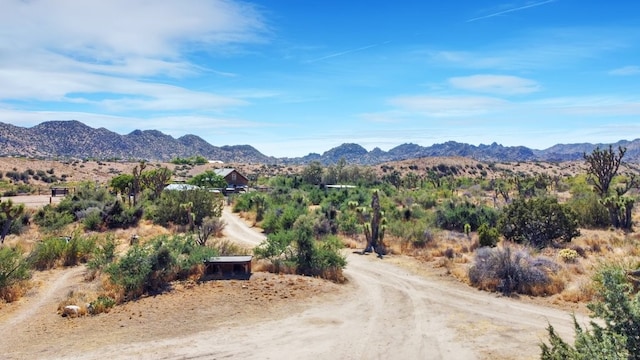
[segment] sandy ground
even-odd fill
[[[49,195],[19,195],[21,196],[3,197],[0,198],[1,201],[11,200],[15,204],[24,204],[28,208],[40,208],[45,205],[50,204],[57,204],[65,197],[59,196],[53,197]]]
[[[431,270],[420,268],[410,259],[392,256],[383,260],[348,252],[347,285],[338,285],[314,278],[256,273],[247,281],[217,281],[175,284],[172,292],[135,301],[98,316],[70,319],[56,314],[57,304],[83,279],[84,267],[50,271],[41,274],[40,283],[23,300],[0,309],[0,357],[8,359],[217,359],[228,358],[253,359],[539,359],[539,342],[546,338],[545,328],[549,322],[566,338],[573,334],[571,316],[567,312],[517,299],[507,298],[475,290]],[[226,211],[226,237],[243,240],[246,245],[258,244],[263,237]],[[586,323],[587,319],[579,315],[579,322]]]

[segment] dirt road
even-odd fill
[[[64,323],[68,334],[82,334],[69,341],[66,337],[48,338],[46,346],[36,346],[30,351],[8,347],[10,358],[19,358],[26,353],[32,358],[85,359],[218,359],[225,358],[258,359],[535,359],[539,357],[538,343],[546,337],[545,328],[549,321],[565,338],[573,334],[571,318],[566,312],[475,290],[434,272],[419,275],[396,264],[406,261],[396,256],[382,260],[349,252],[345,274],[350,281],[341,289],[326,296],[314,296],[301,300],[296,296],[287,309],[260,316],[242,314],[242,305],[225,308],[190,304],[197,293],[194,288],[172,296],[184,303],[183,314],[180,306],[169,307],[163,298],[148,298],[125,306],[122,311],[85,319],[73,319]],[[78,275],[77,270],[71,269],[51,274],[51,285],[44,287],[40,297],[33,299],[33,304],[51,307],[52,301],[65,291],[67,281]],[[254,246],[265,238],[229,212],[225,212],[226,235]],[[4,334],[23,323],[33,323],[44,310],[37,311],[33,305],[10,318],[2,317]],[[239,287],[238,292],[250,291],[257,281],[245,285],[232,283],[202,285],[207,294],[225,287]],[[249,303],[265,293],[282,292],[284,288],[268,287],[246,298]],[[216,313],[229,319],[219,323],[209,320],[216,317]],[[149,331],[158,331],[158,336],[146,336]],[[585,317],[578,317],[581,324],[586,322]],[[263,303],[265,312],[271,303]]]

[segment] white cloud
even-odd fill
[[[115,111],[165,111],[169,110],[218,111],[222,108],[247,104],[243,97],[222,95],[165,84],[164,79],[207,75],[223,77],[236,75],[216,68],[215,64],[208,64],[204,68],[189,61],[190,52],[225,53],[234,46],[265,41],[269,29],[258,9],[247,3],[228,0],[158,0],[151,2],[144,0],[115,0],[111,1],[91,0],[76,1],[70,0],[3,0],[0,15],[0,86],[0,101],[48,101],[52,108],[70,103],[82,103],[100,110]]]
[[[4,36],[13,39],[19,47],[45,48],[55,52],[100,63],[120,60],[124,56],[165,57],[177,57],[185,46],[211,46],[259,40],[258,34],[266,30],[263,20],[258,12],[248,4],[225,0],[156,0],[151,2],[143,0],[112,0],[108,1],[94,0],[39,0],[35,1],[5,0],[0,20]]]
[[[496,75],[473,75],[462,77],[453,77],[448,80],[449,84],[456,88],[466,90],[478,92],[506,95],[512,95],[527,94],[539,91],[540,87],[538,83],[532,80],[527,79],[514,76]]]
[[[564,27],[530,30],[516,33],[504,40],[486,44],[477,50],[451,49],[428,49],[421,53],[432,65],[472,69],[511,70],[536,70],[554,68],[574,68],[581,62],[603,57],[610,57],[615,53],[635,47],[640,38],[640,32],[639,28],[617,27],[588,27]]]
[[[629,116],[636,116],[640,115],[640,98],[636,98],[624,96],[603,95],[601,96],[567,97],[552,98],[538,101],[530,104],[561,114],[576,115],[584,117],[606,117]]]
[[[401,96],[393,98],[389,101],[390,104],[397,107],[406,112],[416,112],[426,116],[439,117],[470,116],[484,114],[500,110],[507,106],[509,103],[501,99],[491,97],[453,96],[441,96],[417,95],[415,96]]]
[[[628,76],[639,75],[640,73],[640,66],[627,66],[615,69],[609,71],[610,76],[611,75],[624,76]]]

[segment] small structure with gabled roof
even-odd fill
[[[228,187],[233,188],[244,188],[248,186],[249,179],[245,176],[240,173],[235,169],[231,168],[223,168],[214,170],[215,174],[222,176],[226,180]]]

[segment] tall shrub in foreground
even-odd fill
[[[19,283],[30,278],[30,274],[28,264],[23,257],[21,252],[16,248],[4,247],[0,247],[0,299],[10,302],[16,300],[17,297],[13,287]]]
[[[604,321],[604,327],[593,320],[590,325],[593,330],[584,330],[575,322],[576,341],[572,345],[563,340],[554,330],[552,326],[548,326],[549,344],[541,344],[541,356],[542,360],[563,359],[628,359],[635,360],[640,359],[640,294],[636,292],[628,281],[624,270],[618,266],[606,266],[597,274],[596,279],[598,300],[588,305],[594,316]]]

